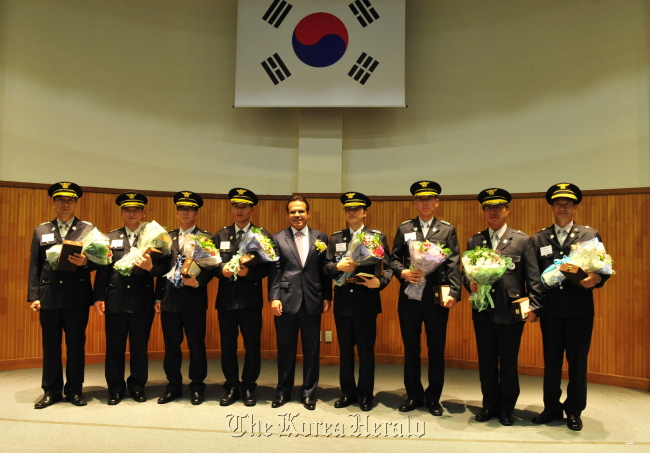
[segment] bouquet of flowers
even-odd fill
[[[494,308],[494,303],[490,294],[490,290],[493,284],[501,278],[512,264],[512,258],[505,257],[486,247],[477,247],[473,250],[468,251],[463,254],[462,261],[465,274],[478,285],[478,293],[472,293],[470,299],[473,308],[482,311],[489,307]]]
[[[373,265],[380,261],[384,256],[385,252],[379,234],[376,233],[372,234],[363,232],[359,232],[351,241],[347,252],[343,257],[350,257],[357,266],[364,266]],[[344,272],[341,276],[335,283],[338,286],[345,284],[347,278],[352,276],[354,272]]]
[[[433,272],[451,255],[452,251],[448,248],[443,248],[438,244],[434,244],[428,241],[420,242],[422,241],[409,240],[409,246],[410,258],[411,262],[410,271],[422,271],[427,275]],[[404,292],[410,299],[421,300],[424,289],[427,281],[423,278],[418,284],[410,283],[407,287]]]
[[[197,235],[190,235],[185,239],[183,247],[183,254],[178,256],[173,268],[168,273],[164,275],[177,289],[183,286],[183,280],[181,275],[181,271],[187,258],[191,258],[201,269],[210,269],[215,267],[222,262],[219,251],[214,244],[213,241],[203,234]]]
[[[100,265],[106,265],[111,263],[112,259],[112,253],[109,246],[109,239],[95,227],[83,233],[78,241],[83,243],[82,251],[88,260]],[[50,264],[53,270],[57,269],[58,262],[61,252],[62,244],[56,244],[46,251],[46,258]]]
[[[261,228],[251,227],[240,243],[238,251],[225,266],[226,269],[233,273],[233,280],[237,280],[239,271],[242,265],[239,260],[246,255],[251,254],[255,255],[263,262],[274,262],[280,260],[276,252],[272,239],[263,234]]]
[[[586,272],[593,272],[608,275],[616,274],[612,267],[614,262],[612,258],[606,251],[603,244],[595,237],[587,241],[571,245],[571,250],[568,256],[555,260],[553,264],[543,271],[541,278],[542,282],[548,289],[558,285],[563,282],[566,277],[559,270],[562,264],[572,264],[577,266]]]
[[[114,268],[123,276],[127,276],[131,275],[133,268],[142,258],[148,248],[155,248],[161,251],[165,255],[169,255],[171,251],[172,240],[166,230],[155,221],[149,222],[143,222],[141,228],[140,238],[137,246],[131,247],[130,251],[114,264]]]

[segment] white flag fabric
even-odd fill
[[[235,107],[367,107],[405,107],[405,0],[238,0],[238,11]]]

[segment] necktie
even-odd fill
[[[68,230],[68,225],[66,222],[62,222],[59,226],[60,234],[63,239],[66,237]]]
[[[563,244],[566,238],[567,234],[566,230],[563,228],[562,228],[558,231],[557,236],[557,238],[560,245],[561,246],[563,246]]]
[[[421,225],[422,233],[425,238],[426,238],[428,232],[429,226],[428,222],[422,222]]]
[[[130,233],[128,236],[130,246],[133,247],[137,240],[137,234],[133,233]]]
[[[184,242],[184,236],[185,234],[182,230],[181,232],[180,230],[178,239],[179,247],[182,251],[183,248]]]
[[[499,243],[499,237],[497,232],[495,231],[492,236],[492,246],[494,250],[496,250]]]
[[[298,231],[295,235],[296,240],[296,244],[299,254],[302,266],[303,265],[304,266],[306,258],[306,253],[304,245],[305,237],[304,233],[302,231]]]
[[[237,236],[237,244],[240,245],[244,234],[244,230],[239,230],[237,233],[236,238]]]

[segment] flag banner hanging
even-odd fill
[[[235,107],[405,107],[405,0],[238,0]]]

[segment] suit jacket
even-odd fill
[[[46,258],[46,251],[55,245],[62,244],[63,239],[76,240],[81,236],[84,231],[93,229],[94,225],[74,217],[65,239],[61,237],[56,219],[42,224],[35,229],[31,245],[28,293],[28,302],[40,300],[42,309],[81,308],[86,308],[93,304],[93,296],[90,273],[96,269],[97,265],[89,261],[87,267],[78,267],[75,272],[66,272],[53,270]],[[51,233],[53,237],[48,237]]]
[[[565,280],[561,285],[550,289],[544,288],[542,302],[543,309],[540,315],[551,317],[594,317],[593,289],[586,289],[575,285]],[[542,272],[557,260],[570,253],[571,245],[587,241],[595,237],[602,242],[598,232],[594,229],[587,226],[581,226],[574,223],[572,229],[571,234],[567,236],[561,248],[555,236],[555,230],[554,225],[543,229],[534,235],[534,239],[537,250],[537,256],[540,272]],[[610,276],[600,274],[601,282],[594,287],[599,288],[603,286]]]
[[[438,285],[450,285],[449,295],[459,300],[462,294],[459,247],[455,227],[444,221],[439,220],[434,217],[428,230],[426,238],[423,236],[419,218],[403,222],[397,229],[391,257],[391,266],[401,283],[399,298],[399,304],[401,308],[408,307],[416,307],[426,310],[432,310],[434,304],[438,303],[438,299],[433,297]],[[452,255],[432,273],[426,276],[426,284],[421,301],[410,299],[404,292],[409,283],[401,277],[402,271],[409,268],[411,262],[409,248],[407,240],[414,236],[417,241],[427,240],[452,250]]]
[[[94,291],[94,301],[105,301],[105,312],[110,313],[138,313],[153,312],[155,301],[155,293],[154,278],[163,274],[163,268],[160,262],[153,266],[152,270],[146,275],[138,275],[122,276],[112,265],[100,266],[95,276]],[[113,263],[117,262],[125,255],[129,253],[131,249],[125,228],[123,227],[112,231],[108,235],[113,255]]]
[[[322,313],[323,309],[323,301],[332,299],[332,280],[324,271],[326,253],[317,251],[314,244],[317,239],[327,245],[328,239],[325,233],[309,228],[309,250],[304,267],[301,262],[292,229],[288,228],[275,234],[274,239],[280,252],[280,260],[270,266],[269,281],[269,300],[280,299],[283,305],[283,312],[293,314],[297,313],[304,299],[307,313],[314,315]]]
[[[161,311],[178,312],[183,312],[207,310],[207,302],[208,298],[207,285],[213,277],[211,270],[203,270],[196,279],[200,283],[198,287],[183,286],[176,289],[166,277],[158,277],[156,284],[156,300],[162,300]],[[165,273],[171,270],[174,266],[178,257],[182,252],[179,246],[178,237],[179,229],[175,229],[169,233],[172,239],[171,254],[161,260],[160,265]],[[195,227],[191,234],[201,234],[206,236],[212,238],[210,233]]]
[[[262,281],[269,273],[269,269],[275,263],[259,262],[256,266],[249,268],[247,275],[242,277],[238,276],[236,281],[223,276],[223,268],[238,251],[239,245],[236,238],[235,224],[222,228],[215,236],[215,245],[219,248],[222,260],[221,264],[215,268],[214,273],[219,280],[219,286],[216,301],[216,309],[232,310],[237,309],[263,309],[263,292]],[[271,234],[262,228],[261,233],[273,240]],[[229,247],[223,248],[224,243],[229,243]]]
[[[354,274],[361,273],[373,274],[379,278],[380,282],[379,288],[372,289],[355,283],[334,287],[334,314],[341,316],[362,316],[375,315],[381,313],[381,300],[379,292],[385,288],[391,280],[393,273],[390,263],[388,244],[385,235],[377,230],[372,230],[364,226],[363,233],[379,234],[385,253],[382,260],[374,265],[357,267]],[[329,241],[324,270],[331,279],[337,279],[344,273],[336,270],[337,263],[343,258],[352,239],[350,229],[346,229],[333,233]],[[340,246],[337,252],[337,244],[345,244]]]
[[[535,248],[532,238],[520,231],[507,227],[496,249],[501,255],[512,259],[512,264],[503,277],[492,285],[491,294],[495,307],[479,312],[476,308],[472,310],[473,321],[484,322],[491,322],[497,324],[511,324],[517,321],[515,317],[515,306],[512,302],[517,299],[528,296],[530,300],[530,309],[537,314],[540,310],[541,294],[542,288],[539,269],[537,264]],[[468,240],[468,251],[478,246],[486,246],[491,248],[491,240],[488,229],[478,233]],[[469,292],[470,280],[465,274],[463,278],[465,286]]]

